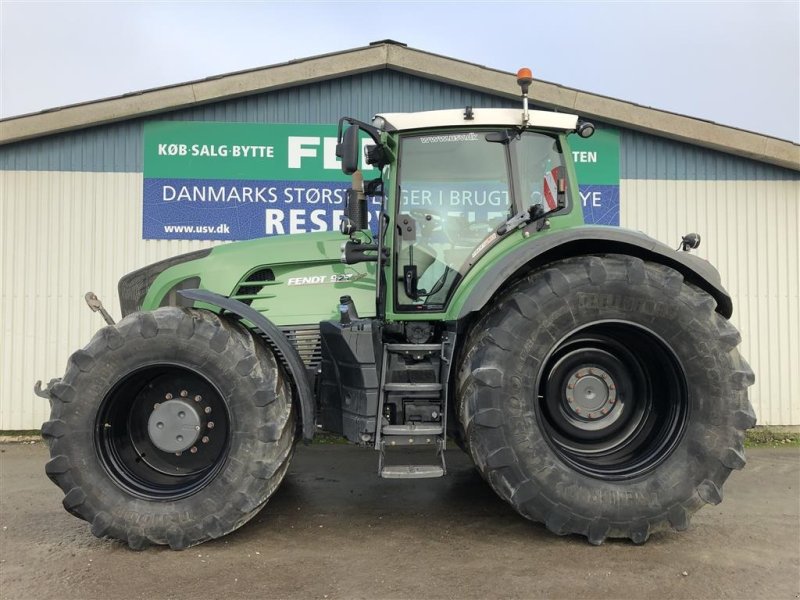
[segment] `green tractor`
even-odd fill
[[[337,155],[353,182],[340,232],[311,233],[221,245],[149,265],[119,280],[122,320],[115,323],[92,293],[86,299],[109,323],[69,358],[65,376],[36,391],[50,400],[53,414],[41,429],[51,448],[46,473],[63,491],[66,510],[91,524],[92,534],[124,540],[133,549],[161,543],[178,550],[224,535],[243,525],[263,507],[285,476],[297,441],[310,442],[319,427],[377,451],[377,475],[397,479],[444,476],[447,439],[466,451],[487,483],[522,516],[543,523],[555,534],[580,534],[596,545],[611,537],[644,543],[654,531],[687,529],[691,515],[706,503],[718,504],[730,470],[744,467],[743,437],[756,420],[746,393],[755,376],[737,350],[741,337],[729,321],[733,305],[714,267],[689,252],[700,238],[689,233],[676,251],[634,230],[585,225],[569,142],[569,135],[590,136],[595,127],[574,115],[528,110],[529,71],[521,70],[523,109],[464,109],[378,115],[370,125],[348,117],[339,121]],[[363,181],[361,160],[379,169],[378,179]]]

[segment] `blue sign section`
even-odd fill
[[[618,226],[620,222],[620,185],[580,185],[579,188],[585,223],[587,224],[610,225]]]
[[[150,239],[242,240],[274,235],[338,229],[341,216],[344,212],[348,183],[338,182],[220,180],[214,179],[169,179],[145,178],[144,183],[144,203],[143,238]],[[373,201],[370,212],[377,213],[380,204]]]
[[[152,239],[241,240],[283,234],[336,230],[344,213],[348,183],[332,182],[146,178],[144,182],[143,238]],[[465,211],[471,222],[483,221],[499,222],[507,212],[507,198],[503,192],[477,188],[468,190],[420,192],[408,190],[403,197],[401,211],[417,209],[429,211]],[[580,195],[586,224],[620,225],[619,185],[580,185]],[[379,203],[373,199],[370,204],[371,221],[376,224]]]

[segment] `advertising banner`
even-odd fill
[[[196,122],[160,122],[146,124],[144,134],[144,180],[143,235],[144,239],[179,239],[238,240],[289,233],[337,229],[350,180],[342,173],[340,163],[335,157],[336,125],[261,124]],[[374,168],[362,165],[365,178],[378,175]]]
[[[349,181],[335,155],[336,125],[175,122],[147,123],[144,133],[143,239],[240,240],[275,235],[337,229],[343,212]],[[617,132],[599,130],[590,140],[582,140],[573,135],[574,157],[580,183],[582,201],[587,222],[617,225],[619,221],[619,145]],[[362,163],[365,179],[377,177],[377,170]],[[374,213],[379,207],[376,202],[370,208]]]

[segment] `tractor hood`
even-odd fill
[[[337,317],[340,296],[350,295],[361,316],[375,316],[375,264],[344,265],[341,261],[342,234],[335,232],[320,232],[271,237],[221,245],[171,258],[148,266],[125,276],[118,283],[123,316],[138,310],[149,310],[168,305],[184,306],[192,305],[178,294],[181,289],[203,289],[234,298],[263,313],[278,326],[316,323]]]

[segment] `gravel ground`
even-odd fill
[[[288,477],[265,509],[251,522],[227,537],[179,553],[156,547],[137,553],[114,541],[94,539],[86,525],[61,509],[61,493],[43,474],[48,451],[43,444],[0,444],[0,595],[3,599],[52,598],[322,598],[533,598],[800,598],[800,448],[749,448],[749,465],[728,480],[723,504],[700,510],[688,532],[656,534],[643,547],[616,540],[594,548],[579,537],[555,537],[542,526],[524,520],[497,498],[472,468],[468,458],[457,450],[448,452],[449,475],[439,480],[385,481],[375,476],[376,456],[373,452],[342,445],[299,447]]]

